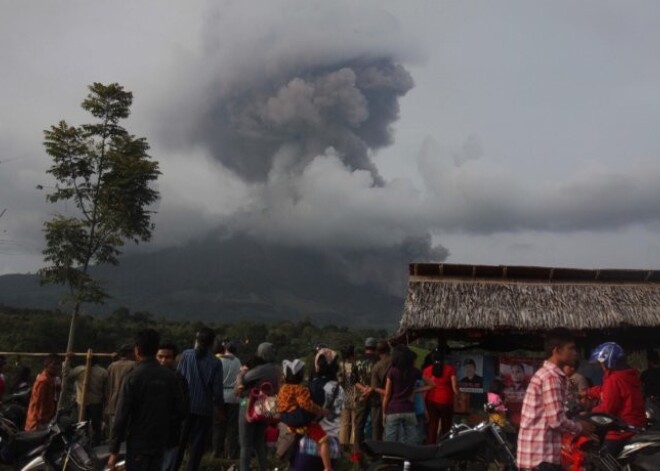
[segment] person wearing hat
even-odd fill
[[[240,471],[247,471],[251,469],[250,462],[253,454],[256,454],[260,471],[266,471],[267,467],[266,422],[247,422],[246,418],[247,400],[252,388],[260,388],[266,383],[270,384],[273,394],[277,394],[279,390],[280,380],[282,373],[279,367],[274,364],[276,353],[274,345],[266,341],[258,346],[256,355],[248,360],[241,369],[237,378],[237,393],[241,398],[241,403],[239,415]]]
[[[386,379],[392,363],[390,346],[388,342],[384,340],[379,340],[376,346],[376,350],[379,360],[372,368],[371,375],[371,381],[372,401],[371,405],[372,437],[373,440],[382,440],[384,431],[383,414],[383,400],[385,393]]]
[[[328,439],[328,435],[316,419],[330,414],[331,412],[312,400],[310,389],[303,384],[305,363],[299,359],[294,359],[293,361],[283,360],[284,383],[281,387],[278,394],[278,408],[280,415],[280,421],[289,427],[292,432],[298,435],[306,435],[317,443],[320,455],[323,462],[324,469],[328,470],[332,468]]]
[[[587,389],[586,394],[589,399],[600,401],[592,410],[592,412],[609,414],[619,418],[628,425],[642,428],[646,426],[646,412],[640,376],[637,370],[627,365],[624,349],[615,342],[606,342],[595,348],[591,353],[590,362],[599,364],[603,370],[603,385]],[[623,447],[626,440],[635,433],[613,430],[608,432],[603,445],[616,457]]]
[[[368,337],[364,343],[364,353],[357,358],[355,364],[357,375],[355,387],[359,394],[356,395],[355,409],[354,446],[358,447],[362,450],[365,438],[364,433],[365,426],[370,415],[372,391],[370,386],[371,382],[371,373],[373,366],[378,360],[378,356],[376,353],[377,340],[373,337]]]
[[[320,348],[314,359],[315,378],[310,384],[311,397],[314,402],[324,408],[327,412],[318,423],[327,436],[327,445],[330,458],[337,461],[341,456],[341,448],[339,443],[340,417],[344,402],[344,391],[337,379],[339,368],[339,359],[336,351],[329,348]],[[330,470],[333,463],[328,463],[318,458],[322,451],[307,436],[301,442],[300,452],[297,457],[294,469],[298,471],[313,471]]]
[[[118,354],[119,358],[108,366],[107,370],[107,377],[105,385],[105,401],[104,413],[106,426],[106,430],[112,430],[117,403],[120,392],[125,378],[135,365],[134,346],[129,344],[124,344],[119,349]]]

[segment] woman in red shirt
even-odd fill
[[[450,430],[453,418],[454,398],[458,391],[458,387],[455,369],[450,365],[445,363],[444,352],[438,348],[435,348],[430,355],[431,364],[423,370],[423,376],[431,379],[435,387],[426,393],[426,403],[429,416],[426,444],[437,444],[438,432],[439,427],[442,436]]]

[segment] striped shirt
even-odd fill
[[[183,352],[180,359],[177,370],[187,381],[189,391],[190,409],[190,414],[209,416],[213,413],[213,405],[220,406],[224,404],[223,389],[223,376],[222,363],[214,356],[210,352],[198,359],[194,349],[188,349]]]
[[[533,468],[544,462],[557,465],[561,465],[561,450],[562,434],[566,432],[576,434],[581,433],[581,426],[567,418],[564,410],[565,396],[567,388],[567,378],[561,369],[552,362],[545,361],[542,367],[535,373],[530,382],[524,398],[517,450],[518,464],[519,468]]]

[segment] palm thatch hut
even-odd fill
[[[540,267],[439,264],[410,264],[408,290],[397,338],[410,341],[418,337],[433,337],[467,341],[489,350],[541,350],[543,332],[556,328],[568,328],[581,336],[585,347],[607,340],[614,340],[636,349],[652,348],[660,345],[660,271],[607,269],[599,270]]]

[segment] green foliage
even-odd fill
[[[388,331],[375,329],[353,330],[332,325],[318,326],[304,320],[297,322],[284,322],[269,324],[247,321],[232,323],[212,323],[208,325],[216,331],[218,339],[240,341],[239,357],[244,361],[256,353],[257,346],[264,341],[272,342],[276,347],[278,360],[308,357],[312,352],[315,344],[322,341],[339,350],[351,343],[360,349],[366,337],[389,338]],[[156,329],[161,335],[162,340],[172,341],[181,349],[192,347],[196,331],[203,325],[196,321],[168,321],[157,319],[151,312],[132,312],[123,306],[104,316],[80,316],[74,350],[82,353],[90,348],[97,352],[115,352],[120,345],[132,342],[133,336],[137,331],[148,327]],[[48,311],[12,308],[0,306],[0,324],[3,328],[0,332],[0,351],[47,352],[63,352],[66,346],[68,316],[60,311]]]
[[[90,92],[81,106],[99,121],[75,127],[62,121],[44,132],[46,152],[53,158],[53,164],[48,171],[56,180],[55,190],[46,196],[49,203],[72,202],[79,213],[74,216],[56,215],[44,224],[47,246],[43,254],[47,266],[40,271],[42,282],[68,285],[75,305],[86,302],[100,303],[107,295],[100,284],[88,275],[89,264],[117,264],[120,249],[128,239],[136,243],[151,239],[153,227],[149,208],[159,197],[158,192],[150,187],[160,174],[157,162],[150,160],[148,153],[149,146],[145,138],[136,138],[118,123],[129,116],[133,96],[117,83],[106,85],[95,83],[88,88]]]

